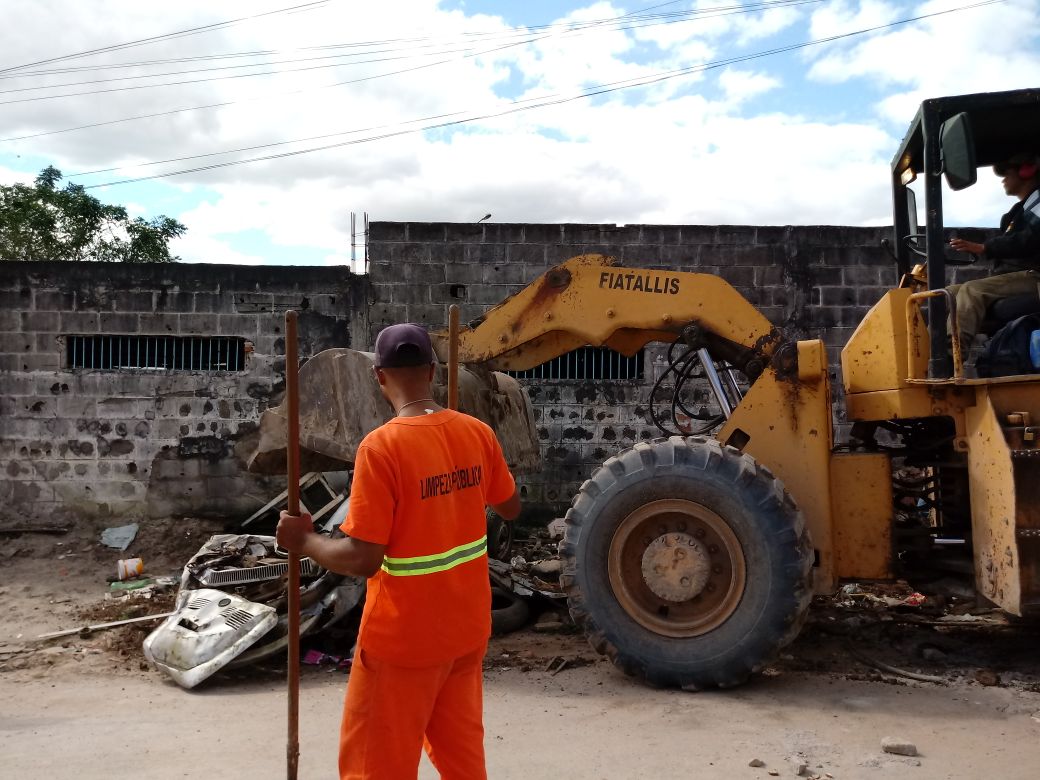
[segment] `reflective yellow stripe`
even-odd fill
[[[485,536],[479,540],[461,545],[444,552],[431,555],[403,558],[393,558],[385,556],[381,569],[393,576],[412,576],[430,574],[447,570],[485,555],[487,548],[487,537]]]

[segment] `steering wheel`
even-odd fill
[[[916,242],[920,241],[923,247],[926,241],[926,234],[923,232],[916,232],[903,237],[902,242],[907,249],[914,254],[920,257],[927,257],[927,250],[919,247]]]
[[[923,258],[927,258],[927,250],[916,243],[921,241],[921,245],[925,245],[926,239],[926,235],[923,231],[906,235],[902,240],[904,245],[909,251],[918,256]],[[947,253],[945,259],[946,265],[963,266],[975,264],[979,259],[978,255],[962,252],[956,252],[951,255]],[[960,259],[965,256],[968,259]]]

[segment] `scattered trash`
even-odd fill
[[[283,656],[289,640],[286,590],[288,557],[278,549],[273,536],[243,534],[222,534],[211,537],[183,568],[176,600],[177,611],[144,640],[145,657],[186,689],[194,687],[220,669],[242,666],[276,656]],[[300,638],[306,637],[336,626],[362,602],[366,581],[329,572],[308,558],[300,558],[301,597]]]
[[[299,482],[300,512],[311,515],[313,521],[316,522],[338,507],[344,500],[345,496],[334,489],[322,472],[309,472],[302,475]],[[241,523],[240,527],[244,528],[259,521],[260,530],[273,529],[277,523],[281,509],[287,508],[288,492],[285,490]]]
[[[564,538],[566,526],[565,518],[556,518],[547,525],[548,534],[550,539],[555,540]]]
[[[809,763],[801,756],[789,756],[787,759],[787,763],[790,767],[791,773],[798,777],[806,777],[809,773]]]
[[[310,649],[302,656],[301,663],[308,665],[332,665],[338,670],[342,670],[349,669],[352,664],[352,657],[346,657],[322,652],[315,649]]]
[[[145,588],[154,584],[154,581],[150,578],[135,578],[135,579],[113,582],[110,585],[110,591],[133,591]]]
[[[306,652],[301,659],[301,663],[308,665],[319,665],[328,661],[338,662],[339,658],[321,652],[317,650],[311,649]]]
[[[997,686],[1001,684],[1001,679],[998,673],[990,669],[980,669],[975,672],[975,680],[984,686]]]
[[[233,594],[213,589],[191,590],[186,603],[145,639],[143,647],[146,659],[154,666],[167,674],[181,687],[191,689],[225,666],[273,628],[278,621],[276,608],[249,601]]]
[[[567,624],[562,621],[560,616],[553,612],[544,612],[538,619],[533,626],[533,630],[538,633],[557,633],[565,629]]]
[[[103,545],[122,551],[125,551],[133,541],[137,534],[139,526],[136,522],[122,526],[103,529],[100,539]]]
[[[566,595],[558,583],[550,583],[521,571],[528,566],[526,560],[521,557],[514,557],[513,563],[507,564],[489,558],[489,573],[493,583],[505,590],[509,590],[520,596],[529,597],[536,593],[547,598],[555,600],[565,599]]]
[[[546,666],[545,671],[549,672],[553,676],[559,673],[568,666],[569,660],[560,656],[555,656],[551,658]]]
[[[851,654],[860,661],[865,664],[880,671],[910,679],[944,685],[947,681],[945,678],[932,675],[928,675],[909,671],[894,667],[867,656],[851,646],[847,647]]]
[[[992,623],[997,621],[992,621],[983,616],[968,614],[962,614],[956,615],[952,614],[939,617],[937,621],[944,623]]]
[[[915,744],[909,741],[895,737],[886,736],[881,741],[881,747],[884,752],[892,754],[912,757],[919,755]]]
[[[119,580],[126,580],[141,575],[144,570],[143,558],[138,557],[134,558],[117,560],[117,576]]]
[[[923,605],[927,602],[927,597],[921,593],[915,592],[909,596],[902,600],[900,603],[907,606],[911,606],[915,607]]]
[[[541,578],[553,581],[558,580],[562,569],[562,562],[558,557],[537,562],[531,565],[530,570],[531,574]]]

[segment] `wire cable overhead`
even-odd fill
[[[771,49],[751,54],[727,58],[657,73],[652,75],[605,83],[576,94],[564,96],[550,96],[524,101],[515,101],[506,109],[414,127],[398,129],[361,138],[313,147],[209,164],[144,176],[128,178],[88,185],[87,189],[132,183],[212,170],[239,165],[281,159],[432,130],[447,128],[506,116],[524,111],[554,106],[628,89],[647,86],[683,76],[715,69],[729,65],[834,42],[949,14],[1003,2],[1005,0],[983,0],[964,6],[915,16],[858,30]],[[298,139],[243,149],[197,155],[166,161],[175,162],[233,153],[271,146],[286,145],[311,139]],[[161,164],[163,160],[132,167]],[[350,130],[342,134],[353,134],[364,130]]]

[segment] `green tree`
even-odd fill
[[[62,173],[51,165],[41,172],[33,184],[0,185],[0,260],[41,260],[125,262],[131,263],[170,262],[180,259],[169,253],[168,241],[184,234],[186,227],[174,219],[162,215],[149,221],[139,218],[131,219],[124,207],[104,204],[86,192],[83,186],[70,183],[58,188]]]

